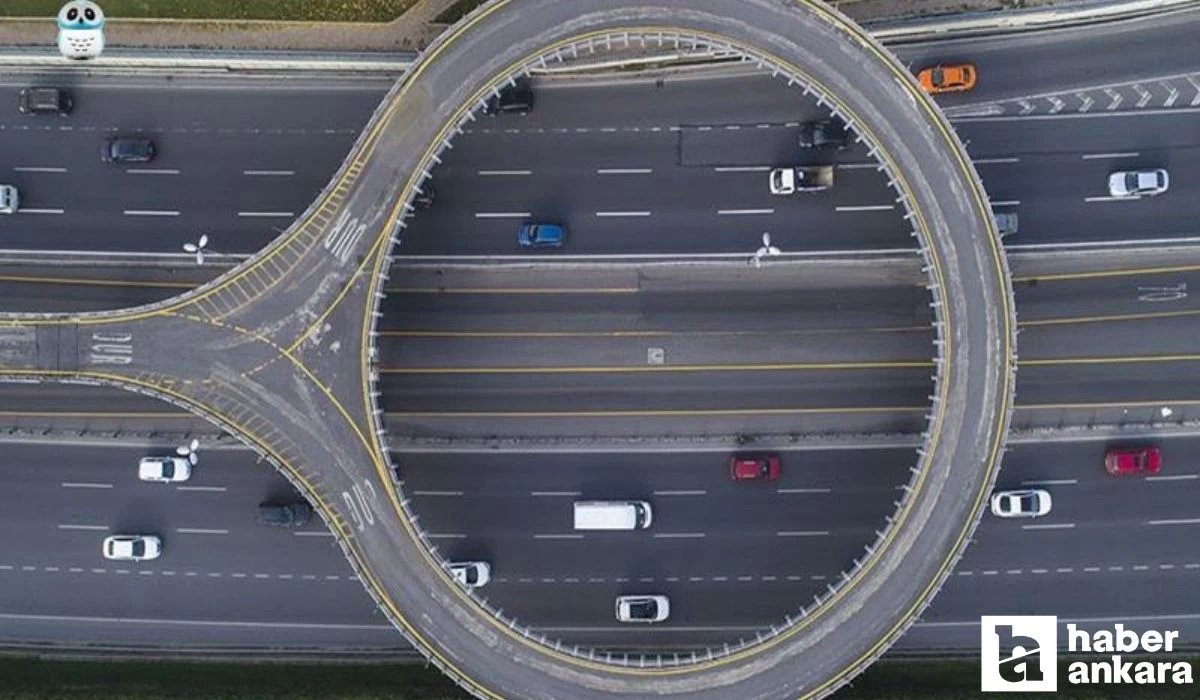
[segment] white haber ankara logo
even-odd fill
[[[985,692],[1057,692],[1057,616],[981,616],[981,690]]]

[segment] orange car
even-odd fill
[[[975,86],[977,77],[975,66],[971,64],[961,64],[957,65],[939,65],[923,69],[918,75],[919,82],[926,91],[932,94],[952,92],[961,92],[970,90]]]

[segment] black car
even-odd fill
[[[63,116],[69,115],[73,109],[73,100],[71,94],[66,90],[50,87],[28,87],[21,90],[19,94],[18,109],[23,114],[57,114]]]
[[[848,146],[850,136],[844,123],[835,119],[812,121],[802,124],[800,128],[799,145],[803,148],[813,148],[821,150],[841,150]]]
[[[312,508],[306,501],[296,501],[298,502],[278,503],[267,502],[259,504],[257,521],[261,524],[279,526],[302,526],[308,523],[312,516]]]
[[[488,100],[484,107],[483,112],[488,115],[507,114],[525,115],[532,111],[534,99],[533,91],[528,79],[520,79],[513,85],[502,89],[499,95]]]
[[[129,163],[146,163],[152,161],[157,153],[153,141],[149,139],[126,137],[109,137],[102,146],[100,154],[102,162]]]

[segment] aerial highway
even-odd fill
[[[667,294],[641,289],[628,306],[606,294],[570,293],[570,285],[557,279],[535,294],[440,295],[407,288],[392,294],[384,305],[381,391],[386,420],[393,434],[445,435],[446,426],[414,425],[412,414],[447,414],[462,412],[493,414],[470,428],[477,435],[496,435],[497,417],[513,405],[547,413],[613,412],[631,406],[655,406],[680,413],[705,401],[706,410],[728,410],[732,399],[748,400],[767,410],[807,408],[795,403],[795,395],[826,397],[835,392],[850,406],[886,405],[908,409],[891,412],[889,429],[920,430],[923,398],[929,391],[929,371],[907,349],[929,348],[928,316],[920,314],[919,289],[912,286],[862,292],[852,290],[835,311],[819,308],[800,293],[781,306],[778,289],[729,294],[716,305],[699,291]],[[631,113],[626,123],[596,125],[584,95],[600,100],[630,102],[625,94],[645,86],[547,86],[540,91],[536,116],[519,121],[503,117],[477,129],[470,127],[433,177],[438,199],[432,208],[417,213],[402,251],[415,262],[424,256],[491,255],[512,253],[512,226],[501,217],[477,216],[505,212],[498,208],[532,192],[558,192],[551,202],[528,200],[542,212],[574,222],[571,255],[655,255],[692,254],[748,255],[760,228],[769,228],[789,252],[909,247],[906,231],[874,203],[883,190],[880,177],[866,168],[865,153],[846,152],[837,192],[859,199],[827,199],[817,214],[793,201],[777,207],[763,187],[763,167],[781,147],[794,141],[795,109],[787,100],[771,101],[770,83],[757,84],[754,77],[716,77],[670,85],[673,97],[692,114],[703,112],[711,93],[766,95],[767,105],[752,116],[792,110],[777,123],[761,122],[774,139],[761,154],[745,147],[740,134],[726,139],[700,127],[737,124],[744,117],[720,115],[718,108],[686,134],[679,132],[671,139],[643,139],[635,129],[654,129],[660,115],[664,124],[681,124],[683,108],[655,106],[663,115]],[[1117,278],[1017,279],[1017,292],[1022,330],[1022,366],[1016,422],[1026,413],[1056,413],[1054,423],[1087,422],[1089,410],[1081,405],[1189,402],[1196,393],[1178,369],[1196,360],[1189,355],[1186,287],[1194,272],[1153,273],[1149,271]],[[967,141],[993,200],[1022,213],[1022,233],[1009,241],[1012,250],[1033,250],[1043,244],[1100,244],[1145,238],[1146,205],[1109,201],[1103,194],[1103,177],[1113,165],[1166,163],[1169,153],[1172,173],[1194,170],[1183,146],[1195,139],[1184,112],[1129,116],[1078,117],[1065,138],[1054,121],[992,121],[965,116],[955,122],[960,136]],[[1094,585],[1099,597],[1128,584],[1126,577],[1154,571],[1171,576],[1179,573],[1180,588],[1153,588],[1131,599],[1130,610],[1146,614],[1186,607],[1186,596],[1180,592],[1196,562],[1185,561],[1171,536],[1163,537],[1161,550],[1140,551],[1136,543],[1146,536],[1153,537],[1171,521],[1188,521],[1184,499],[1163,501],[1164,518],[1132,514],[1116,525],[1127,528],[1116,533],[1097,524],[1103,503],[1110,510],[1124,504],[1124,497],[1094,469],[1099,448],[1095,443],[1046,448],[1071,469],[1043,468],[1040,459],[1031,459],[1026,445],[1011,452],[1000,475],[1020,482],[1046,480],[1041,474],[1053,471],[1069,475],[1048,478],[1067,490],[1080,484],[1089,501],[1083,510],[1068,506],[1055,512],[1064,518],[1042,535],[1080,530],[1088,536],[1126,538],[1119,549],[1080,547],[1078,540],[1064,539],[1054,543],[1080,555],[1058,566],[1014,555],[1028,550],[1023,530],[1001,530],[985,522],[943,597],[911,632],[912,646],[961,646],[971,643],[978,631],[969,625],[981,601],[992,595],[1019,600],[1022,592],[1048,585]],[[519,499],[536,497],[515,491],[475,494],[460,486],[481,481],[474,471],[453,469],[434,459],[427,472],[450,480],[429,485],[414,501],[417,512],[453,527],[461,523],[468,532],[443,531],[447,543],[469,542],[463,556],[495,556],[498,561],[511,562],[522,575],[495,578],[496,597],[510,596],[516,603],[504,607],[550,633],[607,646],[642,645],[642,636],[621,633],[611,625],[594,625],[587,602],[565,592],[530,596],[528,587],[583,583],[582,567],[538,571],[543,551],[513,545],[544,527],[545,521],[521,519],[532,510]],[[570,312],[590,307],[611,312],[605,324],[578,327],[578,333],[603,332],[628,319],[648,317],[671,329],[671,335],[686,335],[695,318],[677,314],[683,309],[701,304],[712,313],[703,320],[721,332],[735,320],[749,324],[749,337],[761,340],[756,352],[775,361],[788,354],[789,368],[734,372],[717,379],[717,367],[700,365],[689,377],[670,377],[648,383],[643,374],[623,371],[646,358],[646,340],[496,340],[506,332],[533,333],[570,326]],[[681,615],[673,624],[644,632],[646,643],[683,647],[749,634],[764,623],[754,617],[765,609],[745,610],[738,606],[734,583],[748,583],[747,575],[785,614],[805,575],[810,585],[828,579],[832,574],[793,569],[793,573],[696,574],[674,581],[657,576],[685,608],[719,610],[729,615],[704,622]],[[161,244],[160,252],[173,252],[200,230],[222,229],[233,233],[220,250],[249,254],[275,233],[250,221],[227,225],[230,209],[214,211],[214,218],[165,217],[188,222],[183,226],[170,224],[151,247]],[[762,505],[763,523],[749,522],[744,531],[711,533],[698,529],[676,532],[678,545],[704,539],[713,558],[733,559],[743,568],[757,572],[769,571],[762,561],[736,559],[736,546],[723,546],[723,539],[741,543],[769,532],[765,526],[787,519],[770,516],[772,505]],[[862,511],[849,512],[846,520],[828,516],[830,538],[846,538],[848,551],[868,539],[874,521],[888,510],[884,489],[862,495]],[[1190,198],[1155,201],[1152,238],[1185,239],[1192,235]],[[715,363],[745,362],[744,343],[689,337],[681,355]],[[361,621],[356,611],[334,622],[314,622],[311,631],[335,640],[360,632],[387,637],[386,625]],[[804,339],[802,350],[789,354],[786,345],[799,334],[770,334],[767,312],[756,325],[753,314],[755,308],[771,308],[780,320],[825,333],[821,339]],[[106,298],[86,297],[88,308],[125,306],[143,294],[167,296],[185,282],[164,281],[157,289],[105,291]],[[879,459],[895,467],[901,454],[911,454],[911,447],[866,451],[848,458],[846,452],[815,453],[814,463],[843,458],[856,467],[867,467]],[[853,343],[853,336],[899,318],[912,319],[910,329],[877,344]],[[262,211],[285,211],[285,197],[295,197],[294,209],[302,209],[325,178],[313,177],[312,192],[302,197],[263,188]],[[429,325],[449,313],[471,319],[470,313],[487,318],[490,327],[445,328],[429,333]],[[731,486],[723,480],[719,486],[664,488],[657,490],[692,492],[674,497],[685,500],[715,496]],[[500,522],[474,521],[454,509],[476,498],[486,507],[467,511],[507,515]],[[794,415],[786,420],[742,418],[741,422],[771,433],[800,423]],[[232,625],[213,624],[202,633],[187,632],[210,641],[248,634]],[[918,366],[865,369],[827,366],[834,355],[843,362],[913,363]],[[601,415],[571,417],[572,430],[593,435],[598,422],[615,423]],[[543,130],[588,129],[586,134],[572,134],[570,150],[554,144]],[[465,229],[479,233],[463,245],[445,246],[442,231]],[[982,102],[1011,99],[1021,94],[998,81],[995,93],[976,93]],[[697,426],[695,419],[678,417],[651,425],[651,431],[675,430],[682,425]],[[584,455],[574,455],[576,479],[599,468]],[[451,365],[454,372],[421,371],[421,359],[434,358]],[[278,620],[292,620],[260,637],[310,624],[283,611]],[[545,455],[523,456],[516,450],[505,458],[533,466],[546,459]],[[738,204],[723,208],[715,204],[706,212],[695,207],[694,202],[714,202],[725,195]],[[672,160],[671,148],[682,142],[684,155],[700,154],[699,162]],[[506,376],[488,369],[526,365],[535,370]],[[1084,618],[1096,612],[1082,602],[1063,606]],[[658,237],[657,230],[687,228],[689,237]],[[42,619],[13,618],[14,623],[31,626],[61,624]],[[687,484],[689,475],[666,471],[668,485]],[[1115,66],[1112,79],[1137,79],[1141,75]],[[722,463],[715,455],[684,455],[691,462]],[[722,218],[755,222],[733,233]],[[549,419],[546,435],[562,434],[563,420]],[[142,629],[169,630],[173,626],[163,616],[161,623],[147,623]],[[861,218],[847,235],[841,222],[852,214]],[[1050,76],[1048,87],[1069,85],[1070,77]],[[606,576],[587,576],[588,582],[596,586],[612,585]],[[54,304],[35,292],[27,297],[31,305]],[[1153,609],[1153,593],[1161,593],[1172,602]],[[1123,145],[1104,150],[1100,145],[1110,141],[1118,131]],[[419,464],[431,455],[403,456],[405,463]],[[122,249],[108,244],[102,235],[95,239],[97,249]],[[471,341],[452,335],[462,331],[484,334]],[[639,203],[649,185],[661,195]],[[810,457],[805,452],[787,452],[789,462]],[[530,435],[530,423],[519,423],[513,432]],[[702,501],[688,504],[678,512],[709,507]],[[617,434],[627,434],[629,424],[646,422],[644,417],[615,429]],[[697,288],[707,281],[699,275],[685,280]],[[843,428],[851,424],[844,415],[830,419]],[[1153,27],[1165,37],[1179,26]],[[523,168],[514,152],[538,165]],[[749,365],[769,364],[751,352]],[[1014,455],[1022,456],[1027,472],[1014,465]],[[599,589],[596,598],[609,600],[613,592]],[[288,581],[296,574],[262,574]],[[542,477],[539,470],[531,466],[526,478]],[[641,156],[650,166],[627,166]],[[1012,149],[1012,143],[1029,144],[1030,151]],[[788,228],[801,215],[802,230]],[[495,465],[472,464],[472,468],[495,470]],[[615,139],[609,129],[631,132]],[[339,156],[334,152],[327,170],[332,170]],[[839,556],[826,563],[836,572]],[[828,400],[806,407],[829,408]],[[821,564],[822,557],[809,557],[806,562]],[[641,460],[628,469],[644,471]],[[1004,53],[993,46],[991,60]],[[714,158],[726,165],[713,165],[703,158]],[[174,197],[170,188],[154,194]],[[24,290],[28,295],[28,283],[12,282]],[[582,368],[589,370],[576,377],[571,370]],[[1146,309],[1171,308],[1156,315]],[[846,309],[859,312],[847,321]],[[963,101],[946,101],[953,106],[964,106]],[[1141,332],[1134,338],[1129,334],[1131,327]],[[144,236],[136,245],[145,250]],[[593,371],[616,366],[617,371]],[[685,568],[671,563],[668,570]],[[1058,409],[1033,408],[1058,405]]]
[[[386,372],[384,408],[393,442],[408,467],[412,502],[441,546],[458,558],[483,558],[496,567],[488,595],[565,638],[616,646],[661,643],[680,648],[744,635],[787,611],[805,587],[821,587],[886,514],[914,444],[901,435],[874,448],[767,441],[783,454],[786,477],[773,487],[748,489],[728,481],[724,444],[699,452],[574,451],[571,447],[529,453],[518,442],[465,450],[439,442],[415,452],[411,399]],[[282,485],[278,475],[242,451],[204,452],[192,493],[137,483],[132,472],[138,450],[97,448],[90,443],[77,449],[19,448],[14,460],[51,460],[52,466],[22,470],[11,491],[13,530],[34,535],[62,524],[155,529],[168,537],[169,556],[144,576],[183,576],[182,586],[148,594],[131,629],[114,620],[124,598],[104,586],[79,590],[76,609],[54,611],[59,592],[23,587],[2,614],[14,615],[8,642],[63,639],[67,618],[88,617],[89,640],[129,644],[229,645],[252,640],[268,645],[355,647],[354,636],[368,629],[374,650],[394,649],[399,642],[355,588],[310,615],[292,583],[349,580],[336,549],[309,545],[309,526],[294,552],[275,532],[252,523],[254,506]],[[613,273],[521,275],[546,291],[510,295],[390,294],[382,367],[441,365],[448,370],[499,363],[529,366],[519,385],[463,392],[459,409],[478,409],[487,398],[543,407],[557,380],[539,375],[565,353],[577,365],[603,348],[602,362],[637,369],[648,339],[689,352],[711,367],[740,362],[744,371],[778,360],[780,336],[807,352],[820,352],[830,341],[848,344],[845,358],[886,361],[910,357],[904,343],[928,343],[927,308],[911,295],[912,283],[840,289],[837,308],[805,298],[806,281],[785,287],[792,302],[758,318],[751,312],[778,301],[782,288],[767,277],[720,304],[708,303],[715,268],[708,266],[618,296],[601,291]],[[1190,508],[1187,439],[1167,441],[1164,479],[1127,482],[1104,475],[1099,466],[1105,432],[1074,442],[1022,443],[1010,452],[998,478],[1001,487],[1046,482],[1059,500],[1045,530],[986,520],[946,591],[901,648],[968,647],[977,639],[966,622],[992,602],[1019,605],[1026,587],[1047,587],[1047,611],[1070,599],[1063,614],[1088,618],[1105,612],[1154,615],[1153,600],[1172,599],[1158,614],[1184,614],[1194,571],[1185,555]],[[1024,353],[1015,421],[1086,427],[1100,406],[1118,413],[1145,402],[1184,411],[1200,394],[1186,369],[1200,361],[1187,349],[1200,311],[1186,293],[1163,300],[1161,290],[1197,285],[1200,259],[1143,251],[1134,256],[1105,256],[1103,263],[1041,255],[1015,266]],[[575,374],[580,389],[540,419],[504,417],[509,405],[477,418],[477,434],[630,434],[637,426],[680,436],[707,426],[811,434],[822,422],[849,433],[859,419],[827,408],[837,401],[865,409],[891,396],[884,387],[867,385],[885,369],[862,371],[864,404],[846,395],[849,372],[828,369],[761,372],[775,382],[793,382],[827,411],[822,415],[754,416],[754,410],[782,407],[756,383],[734,382],[717,394],[711,369],[673,378],[674,412],[635,375],[624,384],[655,417],[622,418],[596,394],[602,381]],[[171,434],[205,428],[183,411],[122,391],[60,387],[0,386],[0,426],[36,407],[24,424],[105,429],[156,427]],[[576,492],[647,489],[671,527],[655,540],[580,548],[563,524],[562,509]],[[641,633],[621,632],[605,618],[612,589],[635,570],[678,602],[679,618]],[[11,572],[51,574],[99,568],[95,530],[55,530],[57,558],[4,561]],[[89,284],[93,269],[50,272],[36,268],[20,272],[43,275],[38,310],[70,307],[111,286]],[[176,273],[117,268],[113,278],[146,277],[115,288],[124,303],[148,302],[170,292]],[[919,425],[928,372],[912,373],[905,395],[912,410],[887,417],[893,430],[910,433]],[[1152,570],[1173,575],[1133,594],[1128,608],[1096,607],[1132,577],[1149,578]],[[194,602],[186,579],[201,576],[231,587]],[[52,524],[30,503],[58,503],[79,520]],[[233,547],[197,557],[186,551],[202,534]],[[472,273],[451,271],[435,277],[449,290],[472,279]],[[709,516],[714,508],[754,515],[736,525]],[[170,499],[144,519],[133,518],[158,494]],[[272,600],[236,600],[248,582]],[[686,409],[712,404],[724,415],[699,418]],[[269,620],[283,626],[252,630],[233,622]],[[518,279],[492,273],[489,283],[509,289]],[[1096,598],[1074,598],[1080,585],[1096,587]],[[1097,364],[1068,364],[1072,358],[1112,358]],[[430,434],[465,421],[428,423]],[[429,273],[414,269],[406,285]],[[296,641],[296,628],[316,636]],[[581,318],[580,304],[597,308]]]
[[[875,209],[891,202],[860,149],[838,154],[845,170],[835,191],[815,202],[772,198],[765,188],[762,168],[792,157],[797,122],[817,114],[813,104],[768,77],[726,70],[665,79],[544,79],[539,82],[536,110],[527,117],[501,116],[472,123],[434,175],[438,204],[415,219],[403,255],[513,254],[511,220],[474,217],[530,209],[571,220],[576,235],[569,253],[738,252],[754,244],[755,228],[771,228],[786,250],[894,247],[908,243],[894,211]],[[50,73],[12,74],[0,86],[0,100],[15,103],[20,86],[68,80],[76,94],[76,112],[50,129],[13,111],[0,117],[0,142],[9,156],[4,181],[19,185],[31,213],[0,222],[5,248],[174,252],[206,230],[218,252],[244,255],[260,249],[305,208],[336,168],[390,83],[377,78],[269,80],[255,77],[79,78]],[[1125,239],[1143,218],[1140,206],[1102,201],[1105,176],[1113,166],[1168,163],[1182,170],[1193,168],[1196,127],[1188,117],[1195,95],[1183,76],[1195,73],[1198,57],[1178,39],[1194,33],[1200,14],[1194,10],[1102,25],[974,39],[893,46],[910,67],[967,56],[986,74],[974,92],[941,98],[951,110],[1010,102],[1031,95],[1095,94],[1093,108],[1048,114],[955,117],[954,124],[973,156],[992,200],[1022,216],[1021,245]],[[96,156],[101,140],[115,133],[154,137],[161,155],[145,166],[102,164]],[[1192,237],[1195,209],[1189,199],[1156,202],[1156,238]],[[1103,87],[1128,83],[1146,87],[1152,102],[1141,107],[1132,90],[1112,112]],[[449,228],[477,230],[477,236],[448,245],[439,233]],[[654,235],[681,224],[699,236]],[[646,215],[596,217],[596,212],[650,212]],[[1164,108],[1171,82],[1183,92]],[[86,221],[87,236],[74,235]]]
[[[699,697],[730,692],[823,696],[844,683],[892,643],[930,599],[964,548],[994,477],[1010,417],[1015,358],[1012,289],[982,188],[953,132],[912,80],[867,37],[820,5],[780,8],[764,3],[690,9],[685,15],[666,1],[648,17],[645,9],[606,4],[580,18],[579,7],[516,0],[494,3],[439,39],[422,63],[390,93],[331,183],[284,235],[232,273],[181,297],[138,309],[86,315],[12,317],[4,332],[7,379],[106,382],[163,398],[199,413],[236,435],[284,473],[316,505],[367,590],[391,620],[431,661],[471,692],[481,696],[563,694],[597,698],[664,693]],[[393,463],[381,444],[383,414],[377,404],[374,333],[390,249],[400,241],[406,211],[453,134],[491,91],[529,66],[619,34],[626,41],[632,32],[640,40],[736,45],[750,58],[773,66],[824,97],[870,147],[912,226],[926,267],[935,334],[928,427],[893,514],[813,604],[769,633],[684,658],[655,654],[634,661],[549,640],[454,584],[403,493],[408,468]],[[829,57],[852,46],[853,57],[833,64]],[[952,187],[928,188],[929,177],[944,182],[949,172]],[[423,104],[432,93],[441,100],[434,108]],[[549,674],[522,671],[531,663]],[[133,353],[131,342],[152,352]]]
[[[144,450],[100,447],[59,448],[9,446],[9,486],[0,498],[5,526],[13,536],[0,561],[4,644],[89,642],[118,646],[221,648],[261,647],[396,650],[401,638],[376,612],[323,528],[273,529],[253,523],[256,503],[289,492],[289,485],[243,450],[204,452],[189,490],[136,481],[135,464]],[[1200,565],[1191,543],[1196,526],[1171,522],[1195,518],[1197,472],[1188,461],[1198,438],[1164,439],[1165,478],[1129,481],[1106,476],[1099,464],[1104,440],[1017,445],[1008,453],[999,483],[1005,487],[1037,481],[1055,492],[1056,511],[1043,530],[986,517],[957,571],[932,608],[901,642],[899,651],[934,648],[975,649],[978,614],[1009,611],[1087,619],[1171,617],[1194,640],[1200,628],[1191,600]],[[587,576],[594,561],[576,554],[517,563],[499,558],[492,586],[528,606],[527,614],[570,635],[612,645],[648,643],[685,647],[718,636],[739,634],[770,617],[754,611],[621,633],[593,608],[606,601],[615,573],[657,550],[619,552],[602,576]],[[821,514],[870,491],[859,469],[891,469],[908,447],[872,450],[788,451],[784,458],[829,492],[739,494],[711,464],[720,458],[715,453],[675,454],[659,476],[678,476],[670,486],[706,492],[675,496],[690,508],[731,508],[742,499],[796,503]],[[718,612],[742,604],[750,590],[761,604],[787,606],[799,584],[787,577],[814,576],[806,566],[812,544],[795,543],[772,562],[728,553],[703,557],[655,577],[655,585],[681,599],[719,594]],[[169,557],[144,565],[116,566],[99,558],[100,531],[59,526],[154,527],[168,539]],[[595,474],[593,455],[460,456],[458,469],[493,470],[520,460],[541,489],[573,475]],[[427,503],[431,516],[448,520],[481,499],[516,509],[546,508],[541,498],[515,488],[478,488]],[[485,549],[497,541],[484,526],[451,545],[464,554]],[[687,525],[714,537],[728,527],[697,511]],[[617,463],[662,462],[662,455],[624,455]],[[56,517],[32,510],[34,500]],[[844,473],[840,464],[861,464]]]

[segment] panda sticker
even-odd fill
[[[68,59],[83,60],[98,57],[102,52],[105,44],[103,30],[105,21],[103,12],[97,4],[88,0],[72,0],[64,5],[58,14],[57,21],[58,30],[57,44],[61,54]]]

